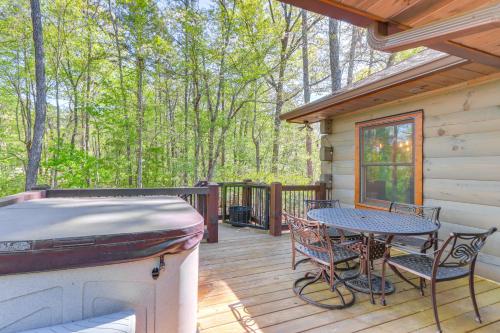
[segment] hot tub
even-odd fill
[[[43,198],[0,207],[0,333],[16,332],[91,318],[127,310],[135,312],[136,328],[137,333],[196,332],[197,291],[198,275],[198,246],[203,235],[204,224],[202,216],[179,197],[157,197],[102,198]]]

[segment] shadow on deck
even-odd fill
[[[294,295],[291,287],[294,280],[301,276],[312,267],[307,264],[301,265],[295,272],[291,268],[290,242],[288,234],[278,237],[269,236],[267,232],[246,228],[237,228],[220,224],[219,229],[219,244],[201,244],[200,253],[199,309],[198,322],[200,332],[220,333],[253,332],[278,332],[282,333],[305,332],[435,332],[434,320],[428,289],[425,297],[421,297],[418,291],[394,276],[388,278],[395,283],[397,293],[387,296],[388,306],[371,305],[367,295],[358,293],[356,302],[352,307],[341,310],[327,310],[307,304]],[[476,291],[483,321],[481,325],[474,321],[473,309],[468,292],[467,278],[438,284],[438,292],[439,312],[444,332],[500,332],[500,284],[477,277],[476,284]],[[327,284],[317,284],[311,291],[311,296],[317,299],[333,301],[335,295],[327,291]]]

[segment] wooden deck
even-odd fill
[[[199,308],[198,321],[199,331],[208,333],[267,332],[291,333],[296,332],[435,332],[431,303],[429,296],[421,297],[418,291],[393,276],[389,277],[396,285],[396,293],[387,297],[388,306],[372,305],[369,301],[367,295],[358,293],[356,302],[352,307],[341,310],[327,310],[307,304],[295,296],[291,288],[293,280],[301,276],[312,267],[305,264],[294,271],[290,268],[291,256],[289,236],[273,237],[262,231],[246,228],[240,229],[220,224],[219,233],[219,244],[201,244],[200,255]],[[444,332],[500,332],[500,284],[477,277],[476,288],[483,323],[479,324],[474,321],[473,309],[468,293],[467,278],[438,284],[438,292],[439,312]],[[318,299],[333,300],[333,294],[326,290],[326,284],[316,284],[311,295]]]

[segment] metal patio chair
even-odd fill
[[[334,243],[346,242],[351,244],[361,242],[362,236],[359,234],[347,231],[340,230],[331,227],[327,227],[328,232],[329,236]],[[304,201],[306,209],[306,213],[313,209],[328,208],[341,208],[340,201],[336,199],[322,200],[315,200],[309,199]],[[352,265],[348,262],[346,262],[344,267],[336,267],[340,271],[350,270],[357,267],[357,262]],[[307,257],[299,262],[308,261]]]
[[[328,208],[341,208],[340,201],[335,199],[329,200],[304,200],[305,205],[306,209],[306,213],[313,209]],[[328,232],[331,239],[335,242],[341,241],[343,237],[347,240],[351,240],[355,239],[357,240],[361,239],[361,235],[354,233],[346,231],[338,230],[334,228],[328,228]]]
[[[328,309],[341,309],[352,305],[355,301],[355,293],[345,285],[344,281],[335,271],[335,264],[344,263],[358,257],[358,254],[342,246],[332,242],[329,235],[327,226],[319,222],[307,220],[284,213],[284,217],[290,229],[293,252],[292,256],[295,263],[295,250],[310,260],[318,269],[318,273],[307,272],[304,277],[300,278],[294,282],[293,290],[296,295],[303,300],[311,304]],[[329,284],[329,291],[337,293],[340,304],[326,304],[312,299],[304,294],[306,287],[321,280]],[[339,289],[340,286],[344,286],[346,291],[345,296]],[[305,281],[303,285],[300,284]]]
[[[442,207],[419,206],[419,205],[391,202],[389,209],[389,212],[400,214],[417,216],[429,219],[440,228],[439,215]],[[392,244],[401,247],[405,247],[418,248],[423,254],[429,249],[433,247],[435,252],[438,248],[438,231],[429,235],[425,238],[416,236],[395,236],[392,241]]]
[[[414,274],[418,276],[422,279],[429,280],[431,287],[431,296],[435,320],[438,332],[442,332],[439,320],[436,299],[436,283],[462,278],[468,276],[469,278],[469,289],[476,317],[476,321],[481,322],[480,316],[475,296],[474,287],[474,274],[476,259],[487,238],[492,234],[497,231],[497,228],[490,228],[488,231],[479,233],[451,233],[449,237],[438,250],[433,252],[433,256],[426,254],[416,252],[393,257],[390,256],[390,245],[388,245],[384,258],[382,269],[382,291],[381,302],[385,306],[385,273],[387,265],[402,279],[421,291],[423,295],[423,285],[417,286],[401,274],[400,269]]]

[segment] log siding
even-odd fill
[[[424,119],[423,128],[423,196],[425,205],[438,205],[443,207],[441,218],[442,226],[441,235],[445,236],[451,231],[463,231],[494,226],[500,227],[500,78],[491,81],[472,83],[467,86],[461,85],[447,91],[398,101],[337,116],[323,122],[328,122],[329,133],[322,135],[321,146],[333,148],[333,161],[321,161],[322,175],[330,175],[333,197],[340,200],[345,207],[353,207],[355,202],[355,123],[361,122],[423,109]],[[496,233],[485,249],[480,261],[491,264],[495,273],[491,276],[496,279],[500,278],[500,233]]]

